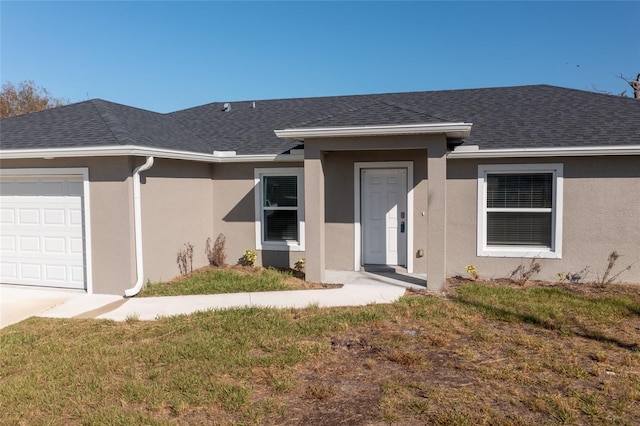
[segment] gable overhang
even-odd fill
[[[273,132],[280,138],[299,140],[303,140],[306,138],[321,138],[354,137],[409,135],[436,134],[444,134],[449,138],[464,138],[469,137],[472,125],[472,123],[459,122],[457,123],[434,123],[395,125],[360,126],[338,127],[295,128],[276,130]]]
[[[578,156],[604,156],[627,155],[640,155],[640,145],[629,145],[625,146],[605,146],[583,147],[559,147],[537,148],[494,149],[489,149],[485,150],[479,149],[474,150],[464,149],[459,150],[455,149],[447,154],[448,159],[496,158],[553,157]]]
[[[28,149],[0,150],[0,160],[17,159],[31,159],[38,158],[47,159],[81,157],[143,156],[147,157],[151,156],[159,158],[214,163],[259,162],[298,162],[303,160],[303,153],[299,150],[295,150],[290,154],[239,155],[232,151],[215,151],[211,154],[176,150],[142,147],[134,145],[124,146],[94,147],[53,148],[47,149]]]

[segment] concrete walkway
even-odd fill
[[[0,328],[18,322],[31,316],[54,318],[93,318],[123,321],[129,318],[136,318],[140,320],[153,320],[159,317],[193,313],[199,311],[244,307],[302,308],[310,306],[326,307],[345,306],[356,306],[395,302],[409,288],[425,289],[425,278],[420,276],[397,273],[393,271],[362,272],[326,271],[326,282],[344,284],[341,288],[327,289],[244,293],[206,295],[130,298],[126,299],[118,295],[104,295],[65,291],[34,289],[15,286],[0,286]]]

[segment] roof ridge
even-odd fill
[[[421,90],[395,91],[368,93],[336,94],[309,96],[266,98],[252,98],[220,101],[220,100],[213,101],[202,104],[184,108],[162,114],[170,115],[204,107],[227,103],[227,102],[232,104],[258,102],[313,100],[323,100],[353,98],[374,98],[391,95],[408,95],[430,93],[456,92],[509,89],[540,87],[545,87],[565,88],[561,86],[555,86],[547,84],[527,84],[523,85],[514,85],[464,88],[443,89]],[[592,93],[586,90],[575,89],[570,89],[582,92]]]
[[[412,113],[414,113],[422,115],[446,122],[450,122],[452,123],[456,121],[444,118],[422,111],[410,108],[401,104],[398,104],[387,101],[379,100],[379,102],[389,106],[396,107]]]
[[[135,145],[135,141],[134,139],[127,130],[125,125],[122,124],[111,112],[107,110],[106,114],[98,108],[97,101],[103,102],[106,104],[102,106],[107,108],[107,104],[111,104],[111,102],[98,99],[91,99],[90,102],[113,136],[116,141],[120,145]],[[116,124],[120,127],[119,132],[125,136],[121,138],[114,129],[114,124]],[[129,140],[133,143],[125,143],[125,139]]]
[[[289,126],[293,127],[304,126],[314,122],[318,122],[322,121],[342,115],[363,109],[371,106],[377,103],[380,103],[380,100],[375,99],[363,105],[356,106],[347,109],[339,113],[334,113],[330,114],[320,117],[312,119],[306,121],[293,124],[293,123]]]

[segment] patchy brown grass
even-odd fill
[[[453,280],[445,298],[412,292],[395,304],[350,308],[286,310],[248,309],[201,313],[147,322],[116,323],[112,321],[33,319],[0,330],[0,424],[312,424],[316,425],[363,424],[379,425],[390,424],[528,425],[551,424],[640,424],[640,286],[612,286],[608,288],[532,282],[518,285]]]

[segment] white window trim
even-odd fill
[[[512,257],[562,259],[562,238],[563,198],[563,163],[549,163],[547,164],[512,164],[478,165],[477,192],[477,256],[498,257]],[[543,247],[539,248],[528,246],[488,246],[486,242],[487,192],[487,175],[499,173],[553,173],[553,184],[552,231],[551,248]],[[549,209],[518,209],[523,212],[548,212]]]
[[[84,254],[85,270],[86,276],[85,289],[88,294],[93,294],[92,250],[91,214],[90,205],[91,207],[90,192],[89,169],[85,167],[79,167],[77,168],[36,168],[14,169],[0,169],[0,176],[42,176],[46,177],[51,176],[81,176],[83,181],[84,236],[85,240]]]
[[[413,193],[414,183],[413,161],[389,161],[387,162],[354,162],[354,271],[360,271],[362,264],[362,239],[361,212],[361,173],[362,169],[399,169],[403,168],[407,170],[407,216],[406,220],[407,238],[407,248],[406,265],[407,273],[413,273],[413,245],[414,247],[413,218],[414,199]]]
[[[305,232],[304,189],[304,169],[300,167],[291,167],[289,168],[258,168],[254,169],[255,218],[255,230],[256,250],[262,250],[285,251],[305,251]],[[280,242],[270,241],[264,241],[263,237],[262,210],[263,187],[262,180],[264,176],[297,176],[298,216],[299,220],[298,225],[298,241],[284,241]]]

